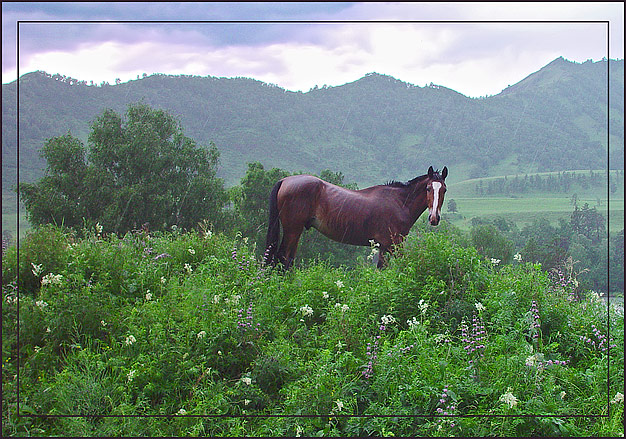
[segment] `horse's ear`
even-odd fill
[[[446,178],[448,174],[448,170],[446,166],[444,166],[444,167],[441,174],[443,179],[445,179]]]
[[[428,170],[428,177],[431,178],[432,178],[434,174],[434,170],[432,166],[430,166]]]

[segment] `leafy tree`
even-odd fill
[[[233,202],[237,219],[238,230],[245,236],[252,238],[257,244],[257,248],[262,252],[264,251],[265,239],[269,214],[269,196],[272,188],[278,180],[289,175],[287,171],[277,168],[266,171],[260,162],[248,163],[248,168],[239,186],[230,189],[230,195]]]
[[[605,230],[605,218],[594,208],[590,208],[586,202],[580,210],[576,204],[574,211],[571,216],[571,225],[574,231],[575,232],[583,235],[589,239],[595,244],[599,243]]]
[[[493,258],[501,260],[502,263],[510,263],[512,259],[514,247],[512,242],[506,239],[498,230],[494,225],[488,224],[481,224],[473,227],[471,233],[472,243],[481,254],[489,258]]]
[[[142,104],[130,104],[125,118],[111,110],[106,110],[92,123],[87,148],[80,141],[69,134],[49,139],[44,146],[42,154],[47,163],[46,175],[36,184],[19,184],[30,220],[35,224],[53,223],[74,226],[87,222],[100,222],[104,229],[120,233],[148,224],[151,229],[161,230],[174,225],[188,229],[205,219],[219,226],[222,220],[222,209],[226,201],[226,194],[221,180],[215,177],[219,153],[213,142],[204,148],[185,135],[181,125],[171,114]]]

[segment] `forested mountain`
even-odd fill
[[[508,173],[579,169],[601,169],[606,167],[606,128],[610,127],[611,168],[623,168],[624,152],[623,140],[624,60],[576,63],[559,58],[493,97],[470,98],[441,86],[415,86],[388,76],[374,73],[342,86],[315,88],[306,93],[290,91],[252,79],[154,75],[124,83],[92,85],[67,77],[39,72],[26,74],[20,78],[20,181],[32,181],[41,177],[45,164],[38,154],[45,139],[69,132],[86,141],[90,123],[107,108],[123,113],[129,103],[140,101],[178,116],[186,134],[202,145],[214,141],[220,152],[220,174],[228,185],[236,184],[245,172],[248,162],[260,161],[268,168],[277,167],[291,171],[319,172],[325,168],[343,172],[347,182],[356,182],[362,187],[391,180],[406,180],[423,173],[429,165],[451,168],[451,180]],[[16,82],[2,85],[3,134],[2,138],[3,196],[11,192],[16,180]],[[607,120],[607,88],[610,93],[610,106]],[[607,87],[607,67],[610,71],[610,81]]]

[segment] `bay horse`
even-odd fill
[[[377,265],[380,269],[385,265],[384,254],[393,251],[394,246],[401,243],[421,214],[428,208],[428,222],[434,226],[438,225],[446,188],[445,179],[448,173],[447,166],[439,173],[430,166],[427,173],[404,183],[395,181],[359,190],[350,190],[332,184],[310,175],[294,175],[279,180],[271,191],[269,205],[269,221],[264,259],[266,265],[282,264],[288,270],[294,261],[299,239],[304,229],[315,228],[326,236],[336,241],[353,245],[368,246],[373,242],[379,244],[379,259]],[[279,247],[280,223],[283,229],[283,237]]]

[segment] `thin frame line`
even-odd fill
[[[609,47],[610,41],[610,20],[470,20],[329,20],[117,20],[113,21],[91,20],[17,20],[16,57],[17,64],[16,68],[17,130],[17,168],[16,173],[17,195],[17,263],[19,268],[19,182],[20,120],[19,116],[20,104],[19,86],[20,82],[20,56],[19,52],[20,44],[20,24],[27,24],[212,24],[372,24],[431,24],[572,24],[606,24],[607,34],[607,167],[609,171],[607,175],[607,338],[610,334],[609,321],[610,300],[609,273],[609,233],[610,199],[609,195],[610,175],[609,149],[610,139],[609,131],[610,123],[609,113],[610,109],[610,77],[609,73],[610,57]],[[186,417],[226,417],[230,418],[253,417],[326,417],[330,415],[66,415],[20,414],[20,333],[19,269],[17,271],[17,341],[18,345],[17,358],[17,416],[28,417],[155,417],[163,418]],[[610,418],[610,365],[609,358],[610,344],[607,353],[607,415],[492,415],[488,414],[460,415],[336,415],[331,417],[361,417],[365,418],[388,417],[433,418],[444,417],[487,417],[519,418],[526,417],[597,418]]]

